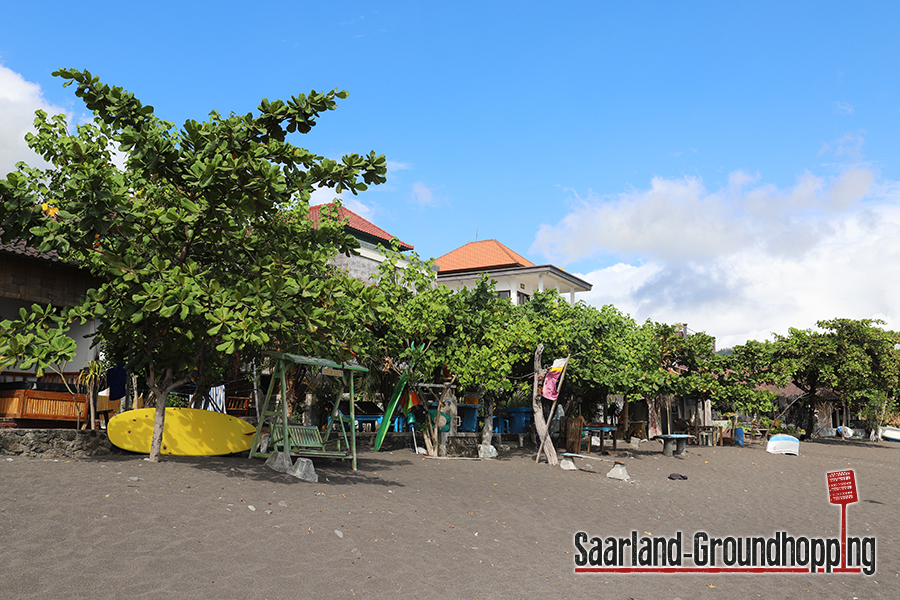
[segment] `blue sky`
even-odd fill
[[[211,110],[249,112],[264,98],[284,98],[310,90],[347,89],[351,95],[297,143],[327,157],[373,150],[388,156],[389,182],[346,201],[349,207],[410,244],[424,257],[438,256],[472,240],[495,238],[539,264],[551,262],[594,283],[593,291],[580,297],[596,305],[611,303],[638,319],[682,323],[717,336],[722,347],[836,317],[879,318],[900,329],[900,83],[898,75],[900,8],[893,3],[771,2],[554,2],[380,2],[157,3],[85,2],[74,11],[70,3],[34,1],[6,6],[0,26],[0,174],[26,156],[21,139],[36,107],[68,112],[75,121],[86,118],[82,104],[49,73],[60,67],[87,68],[107,83],[126,87],[171,122],[202,118]]]

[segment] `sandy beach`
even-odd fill
[[[614,458],[625,463],[631,482],[606,478],[612,462],[576,458],[577,472],[534,463],[532,450],[513,449],[490,461],[426,459],[405,450],[362,454],[356,473],[346,463],[315,460],[319,481],[313,485],[267,469],[262,461],[245,457],[171,458],[155,465],[134,454],[75,460],[0,456],[0,598],[167,598],[190,599],[390,598],[728,598],[900,598],[900,480],[900,444],[834,441],[801,443],[801,456],[770,455],[759,443],[741,447],[690,447],[682,457],[663,457],[659,442],[647,442]],[[676,574],[575,574],[576,531],[595,536],[684,536],[686,547],[698,530],[713,536],[772,536],[779,531],[812,538],[839,538],[841,507],[829,503],[826,472],[853,469],[860,499],[847,510],[848,535],[877,538],[876,571],[872,576],[857,573],[751,574],[698,573]],[[668,479],[675,472],[687,480]]]

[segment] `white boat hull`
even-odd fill
[[[880,437],[885,440],[900,442],[900,428],[895,427],[891,426],[884,426],[880,428]]]
[[[799,455],[799,440],[792,436],[783,434],[779,434],[771,437],[768,442],[766,449],[768,453],[778,454]]]

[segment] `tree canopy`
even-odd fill
[[[787,336],[776,336],[772,358],[774,368],[782,373],[804,392],[803,404],[807,412],[806,427],[807,435],[813,432],[815,406],[820,391],[829,390],[838,395],[846,411],[853,405],[866,413],[873,427],[880,425],[886,411],[894,405],[893,397],[898,386],[900,367],[900,354],[896,348],[900,338],[897,332],[882,329],[883,321],[872,319],[855,320],[839,318],[817,322],[818,330],[802,330],[791,328]]]
[[[191,379],[203,380],[242,354],[244,358],[268,346],[345,358],[360,348],[356,320],[378,309],[378,293],[328,266],[327,261],[338,252],[352,252],[357,244],[336,219],[322,219],[316,228],[306,217],[311,190],[323,187],[355,193],[385,181],[386,168],[384,156],[348,154],[337,162],[291,144],[289,134],[310,132],[321,114],[334,109],[347,92],[312,92],[284,101],[261,100],[257,114],[222,116],[213,111],[205,122],[189,120],[180,128],[155,116],[153,108],[119,87],[109,87],[87,71],[61,70],[53,74],[77,86],[76,93],[94,113],[94,120],[71,131],[64,117],[39,112],[27,143],[51,165],[44,170],[20,163],[0,184],[0,224],[4,240],[22,237],[42,251],[54,250],[91,270],[105,283],[89,291],[86,301],[64,314],[67,319],[98,319],[98,335],[107,342],[107,349],[126,361],[132,370],[143,373],[157,401],[157,421],[151,458],[158,458],[166,394]],[[124,167],[118,168],[116,151],[124,155]]]

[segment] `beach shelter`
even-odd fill
[[[274,359],[272,377],[260,411],[260,418],[250,451],[249,457],[267,458],[274,450],[293,455],[307,457],[335,458],[352,461],[352,469],[357,470],[355,411],[355,395],[354,374],[368,372],[367,368],[355,363],[337,363],[327,359],[271,351],[266,353]],[[286,392],[286,369],[291,365],[303,365],[320,369],[321,373],[328,376],[340,377],[350,393],[349,416],[342,415],[339,410],[343,385],[335,401],[330,418],[323,433],[316,426],[291,425],[288,419]]]

